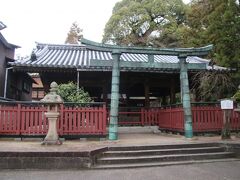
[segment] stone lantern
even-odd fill
[[[62,98],[58,95],[56,93],[58,86],[59,85],[55,82],[52,82],[50,85],[50,93],[49,93],[40,101],[46,103],[47,107],[47,111],[45,114],[45,115],[49,122],[48,132],[42,143],[44,145],[59,145],[63,143],[59,140],[59,137],[57,131],[57,120],[60,114],[59,111],[59,105],[64,102],[63,101]]]

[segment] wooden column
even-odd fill
[[[150,90],[149,91],[150,87],[149,89],[149,84],[147,80],[145,80],[144,85],[145,100],[145,108],[149,108],[150,106],[150,100],[149,96]]]
[[[163,97],[162,95],[162,105],[167,105],[167,98],[165,94]]]
[[[184,125],[185,137],[187,138],[191,138],[193,137],[192,124],[192,118],[191,105],[189,85],[188,74],[187,62],[186,61],[187,56],[182,56],[182,55],[178,57],[180,62],[180,74],[181,92],[181,98],[183,106],[184,112]]]
[[[104,82],[102,88],[103,98],[103,102],[107,103],[106,104],[106,107],[108,102],[107,95],[107,84],[108,83]]]
[[[173,78],[172,77],[171,81],[170,85],[171,83],[170,92],[170,104],[174,104],[176,102],[176,98],[175,93],[176,95],[175,88],[175,82]]]

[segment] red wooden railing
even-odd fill
[[[164,129],[178,131],[182,131],[184,123],[183,110],[181,107],[177,107],[173,108],[171,107],[167,107],[165,108],[154,108],[144,109],[143,112],[143,119],[144,117],[143,123],[145,124],[158,125],[160,129]]]
[[[195,106],[197,107],[192,107],[193,121],[193,131],[197,132],[214,131],[221,131],[221,130],[223,126],[223,110],[221,110],[221,108],[217,106]],[[230,118],[230,124],[231,130],[240,130],[240,114],[237,112],[233,110],[232,110]]]
[[[24,106],[20,104],[0,104],[0,134],[9,134],[13,135],[26,134],[42,134],[46,133],[47,122],[44,115],[44,111],[47,110],[43,107],[25,106]]]
[[[136,107],[121,107],[120,109],[119,107],[119,112],[118,125],[121,126],[139,126],[144,125],[142,121],[143,119],[143,115],[142,108]],[[109,125],[110,117],[110,109],[108,109],[108,113],[107,114],[108,123]]]
[[[141,111],[135,111],[133,112],[119,112],[119,123],[117,123],[121,126],[130,125],[142,125],[141,118]]]
[[[134,108],[129,111],[125,108],[126,109],[120,109],[119,114],[119,125],[121,126],[132,125],[130,126],[137,125],[145,126],[148,125],[158,125],[160,129],[164,129],[166,130],[184,132],[184,115],[182,106],[170,107],[154,108]],[[214,104],[206,105],[198,104],[192,107],[193,132],[204,132],[217,131],[221,131],[223,124],[222,125],[223,119],[223,113],[219,106],[219,105]],[[232,110],[232,114],[230,120],[231,130],[240,130],[240,114]]]
[[[158,124],[158,120],[159,120],[162,114],[161,115],[161,111],[159,111],[159,108],[150,108],[146,109],[142,108],[141,111],[141,124],[142,126],[147,125],[156,125]]]
[[[46,112],[46,108],[43,106],[28,106],[20,104],[18,104],[17,107],[19,118],[17,119],[16,120],[19,125],[18,127],[18,131],[16,133],[23,135],[42,135],[47,133],[48,127],[48,122],[44,114]]]
[[[183,109],[179,107],[171,108],[173,107],[169,107],[165,109],[163,109],[161,110],[163,115],[163,119],[159,119],[159,126],[160,128],[164,128],[169,130],[178,131],[182,131],[183,129],[184,124],[184,120]]]
[[[48,128],[48,122],[44,114],[47,111],[43,104],[5,103],[0,103],[0,135],[46,135]],[[106,135],[107,117],[107,111],[104,103],[94,107],[76,107],[61,105],[60,108],[60,116],[58,120],[58,131],[61,136],[68,135]],[[136,108],[129,111],[125,110],[119,110],[119,125],[139,125],[143,126],[148,125],[158,125],[160,129],[167,129],[165,130],[184,132],[184,116],[183,109],[180,105],[179,107],[151,108],[146,109],[144,108]],[[192,106],[193,124],[193,132],[198,132],[221,131],[223,124],[223,112],[217,105],[199,106]],[[230,125],[232,130],[240,130],[240,113],[233,111],[232,112],[230,120]]]
[[[194,132],[202,132],[217,131],[221,131],[223,124],[223,111],[217,106],[193,106],[192,109],[193,131]],[[149,117],[151,117],[151,121],[153,125],[157,120],[159,128],[168,130],[184,132],[184,117],[183,108],[181,107],[166,107],[168,108],[163,108],[144,110],[145,118],[147,115],[148,119],[148,120],[145,121],[149,121]],[[230,124],[231,130],[240,130],[240,115],[238,112],[232,111],[230,120]]]
[[[231,120],[230,118],[230,123],[231,129],[235,131],[240,130],[240,113],[235,111],[232,111]]]
[[[214,131],[219,131],[222,129],[223,123],[223,113],[220,107],[212,106],[195,106],[197,107],[192,107],[193,125],[193,131],[195,132]]]
[[[41,104],[32,104],[0,103],[0,135],[43,135],[47,133],[48,127],[48,122],[45,117],[44,112],[46,112],[46,108]],[[104,103],[100,106],[96,107],[69,107],[62,105],[60,107],[60,116],[58,120],[58,131],[60,135],[106,135],[106,108]]]
[[[106,133],[106,109],[105,105],[102,107],[64,107],[62,104],[60,112],[61,114],[59,124],[60,135],[72,135],[76,134],[101,135],[105,135]]]

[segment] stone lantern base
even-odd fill
[[[57,131],[57,121],[56,123],[58,116],[59,118],[59,112],[53,112],[49,111],[51,112],[47,112],[45,113],[47,120],[48,118],[49,123],[49,127],[47,135],[44,139],[44,142],[43,140],[42,145],[61,145],[62,143],[59,139],[59,137]]]

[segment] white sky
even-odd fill
[[[16,56],[21,56],[30,55],[33,48],[35,48],[35,42],[59,44],[63,44],[66,38],[72,23],[76,21],[83,30],[84,38],[98,42],[101,42],[105,25],[111,16],[112,10],[116,2],[120,1],[122,0],[0,0],[0,20],[8,27],[0,32],[2,33],[9,43],[15,44],[21,46],[16,52]],[[190,0],[184,0],[184,2],[188,2]]]

